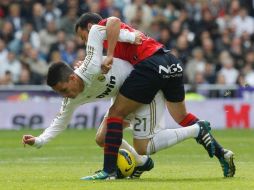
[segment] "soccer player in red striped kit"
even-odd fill
[[[118,18],[112,17],[103,20],[97,13],[84,13],[78,20],[75,26],[76,33],[86,42],[89,37],[89,29],[95,24],[107,27],[106,28],[107,39],[102,44],[107,50],[107,56],[102,65],[102,70],[105,74],[110,70],[114,57],[129,61],[135,68],[123,84],[117,97],[114,103],[109,110],[107,122],[107,130],[105,138],[104,151],[104,163],[103,170],[91,176],[87,176],[82,179],[86,180],[107,179],[114,179],[116,176],[116,163],[118,150],[122,140],[123,120],[126,116],[137,109],[143,104],[149,104],[153,99],[156,93],[160,90],[162,91],[166,100],[166,105],[170,114],[179,125],[186,127],[196,123],[203,127],[204,131],[209,130],[209,122],[205,121],[201,121],[194,115],[187,112],[184,99],[185,95],[183,80],[183,69],[181,61],[164,49],[162,44],[147,36],[140,32],[142,38],[139,45],[117,41],[120,29],[124,29],[132,32],[136,30],[126,24],[121,22]],[[196,138],[197,142],[203,145],[210,157],[216,156],[219,160],[225,177],[233,177],[235,172],[235,167],[233,161],[233,154],[232,152],[222,148],[209,132],[200,138]],[[167,141],[166,134],[158,141]]]

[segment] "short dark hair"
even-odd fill
[[[47,79],[47,85],[49,85],[51,87],[55,86],[58,82],[67,82],[69,78],[70,75],[74,73],[73,69],[69,66],[63,62],[61,61],[56,62],[52,63],[48,70]]]
[[[88,12],[83,14],[79,17],[79,18],[75,24],[75,32],[77,32],[78,28],[81,28],[82,30],[87,29],[87,25],[90,23],[94,24],[98,24],[103,18],[98,14],[96,13]]]

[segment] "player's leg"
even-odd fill
[[[131,125],[133,126],[134,146],[137,152],[144,155],[148,154],[149,155],[153,153],[176,144],[188,138],[197,137],[199,133],[200,129],[199,125],[196,124],[187,128],[171,129],[165,129],[165,121],[164,114],[166,109],[165,102],[163,95],[160,90],[156,95],[154,99],[149,105],[145,105],[141,107],[134,113],[134,117],[131,121]],[[149,167],[148,163],[141,167],[135,168],[133,175],[135,177],[139,177],[144,171],[148,171]]]
[[[114,103],[109,110],[107,122],[107,128],[105,137],[104,152],[104,160],[103,171],[108,174],[112,174],[116,172],[116,164],[119,148],[122,142],[123,132],[123,118],[124,118],[138,108],[141,104],[132,100],[127,98],[120,94],[118,94]]]
[[[226,177],[233,177],[235,173],[235,166],[233,161],[234,157],[233,158],[234,155],[232,151],[223,148],[212,135],[210,132],[208,136],[207,134],[208,133],[204,131],[203,135],[200,135],[200,136],[196,138],[197,142],[203,145],[203,146],[207,151],[210,157],[213,157],[213,154],[217,157],[221,165],[223,171],[223,175]],[[186,114],[185,118],[182,114],[178,115],[177,112],[185,109],[185,106],[184,102],[178,103],[167,102],[167,106],[170,113],[174,119],[177,118],[176,122],[178,122],[181,126],[186,127],[190,124],[195,123],[195,120],[201,126],[203,126],[203,128],[207,128],[210,124],[206,122],[201,121],[196,117],[192,114]],[[214,145],[214,151],[213,149],[212,145],[213,147]]]
[[[122,139],[122,144],[120,145],[120,149],[125,149],[132,153],[133,157],[134,156],[136,163],[137,166],[141,166],[145,164],[148,158],[148,156],[144,155],[139,155],[136,151],[126,140]],[[97,131],[96,136],[96,142],[100,147],[104,147],[105,136],[106,132],[106,126],[107,128],[106,121],[107,117],[104,117],[104,118],[100,126]],[[125,121],[124,122],[124,128],[125,128],[129,127],[129,123]]]
[[[209,132],[210,126],[209,122],[199,121],[197,117],[192,114],[188,114],[186,111],[184,99],[185,92],[183,82],[183,71],[181,61],[176,58],[171,54],[167,54],[165,57],[168,61],[170,68],[178,68],[174,70],[173,75],[169,74],[170,81],[166,79],[162,82],[163,84],[161,90],[162,90],[167,101],[167,107],[171,115],[176,122],[185,127],[194,124],[196,121],[200,125],[203,131],[196,139],[198,143],[202,144],[207,151],[210,157],[216,156],[219,160],[223,168],[224,176],[233,176],[235,171],[235,167],[233,161],[233,153],[230,151],[225,151],[222,147],[214,138]]]
[[[120,140],[122,140],[121,144],[119,148],[122,148],[127,150],[131,152],[135,158],[136,163],[138,166],[142,166],[143,165],[147,162],[148,158],[148,156],[144,155],[139,155],[136,151],[132,146],[128,144],[128,142],[123,139]],[[104,117],[104,118],[100,126],[97,131],[96,136],[96,142],[99,146],[104,147],[105,145],[105,138],[107,130],[107,117]],[[117,177],[116,174],[111,175],[107,173],[102,170],[99,171],[94,174],[94,175],[82,177],[81,180],[85,180],[102,179],[114,179]],[[125,121],[124,120],[123,125],[124,128],[129,127],[129,123]]]
[[[104,161],[103,170],[91,176],[86,176],[80,179],[85,180],[91,180],[112,179],[116,179],[117,175],[117,169],[116,165],[119,148],[122,143],[123,131],[123,118],[124,118],[131,113],[136,109],[142,104],[127,98],[120,94],[118,94],[114,103],[109,110],[107,121],[107,127],[105,136],[104,149]]]
[[[187,128],[167,129],[164,129],[156,133],[155,133],[153,137],[149,139],[135,139],[134,142],[134,146],[138,153],[142,155],[150,155],[155,153],[161,150],[168,148],[177,144],[187,139],[194,138],[195,138],[199,135],[200,131],[200,127],[197,123]]]
[[[165,129],[165,121],[164,114],[166,109],[165,102],[163,95],[160,90],[156,95],[153,101],[148,105],[144,105],[141,107],[134,113],[134,117],[131,121],[131,125],[133,126],[134,146],[136,150],[139,154],[148,155],[158,151],[165,148],[169,147],[185,139],[193,137],[197,137],[199,133],[199,127],[198,125],[191,127],[187,128],[173,129]],[[148,160],[147,163],[142,166],[136,167],[131,177],[139,177],[143,172],[148,171],[153,167],[153,163]]]
[[[116,165],[117,155],[122,138],[122,132],[123,118],[132,113],[143,104],[149,104],[153,99],[155,95],[158,91],[160,87],[158,85],[158,79],[156,84],[154,81],[156,80],[153,77],[154,71],[146,71],[144,67],[150,63],[138,64],[125,81],[120,89],[120,93],[118,94],[114,103],[111,107],[109,111],[107,122],[107,130],[105,138],[104,155],[104,162],[103,171],[109,174],[116,172]]]
[[[159,68],[173,68],[168,72],[161,69],[159,73],[161,77],[161,89],[163,93],[166,100],[167,109],[174,120],[178,123],[183,126],[189,126],[194,124],[199,120],[195,116],[191,114],[187,114],[184,100],[185,96],[185,93],[183,81],[183,67],[180,60],[170,54],[163,54],[162,56],[163,58],[160,64]],[[201,134],[197,137],[199,141],[198,142],[202,144],[207,151],[210,157],[214,156],[215,149],[213,140],[209,131],[210,129],[208,122],[200,122],[201,128],[202,129]]]
[[[204,132],[200,136],[196,138],[199,143],[202,144],[208,153],[210,157],[213,157],[215,153],[215,147],[213,139],[209,131],[210,130],[208,122],[198,122],[200,120],[192,114],[187,114],[186,109],[185,102],[183,101],[177,102],[173,102],[167,101],[166,105],[169,112],[173,119],[182,126],[187,127],[196,123],[200,124],[201,125]]]

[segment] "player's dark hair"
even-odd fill
[[[87,29],[88,24],[90,23],[94,24],[98,24],[103,18],[98,14],[97,13],[87,12],[89,13],[85,13],[81,15],[75,24],[75,32],[77,32],[78,28],[81,28],[82,30]]]
[[[49,85],[51,87],[55,86],[58,82],[67,82],[69,78],[70,75],[74,73],[72,68],[63,62],[59,61],[57,62],[55,62],[49,67],[47,77],[47,85]]]

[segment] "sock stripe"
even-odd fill
[[[108,172],[106,173],[111,173],[116,171],[116,167],[118,152],[120,146],[122,141],[122,139],[123,133],[122,135],[123,125],[122,127],[123,120],[120,118],[114,118],[116,117],[110,118],[110,116],[107,120],[107,128],[105,137],[104,156],[104,160],[103,171]]]
[[[107,155],[112,155],[117,156],[119,154],[114,152],[109,151],[105,151],[104,154]]]
[[[151,139],[151,146],[152,144],[151,148],[152,152],[151,150],[152,154],[156,152],[155,147],[155,145],[153,139]]]
[[[113,124],[107,129],[118,129],[120,128],[115,125],[119,124],[121,123],[117,123],[113,122],[114,123],[107,123],[109,124]]]
[[[122,130],[120,129],[107,129],[107,132],[110,133],[122,133]]]
[[[150,131],[149,135],[155,134],[154,133],[154,129],[156,125],[156,102],[153,100],[150,105],[149,108],[150,106]]]
[[[115,117],[116,118],[112,117],[110,118],[108,118],[107,121],[108,125],[110,123],[118,123],[122,124],[123,123],[123,119]]]
[[[198,120],[198,118],[194,115],[190,113],[189,112],[186,116],[179,124],[180,125],[183,127],[187,127],[187,126],[195,124]]]
[[[106,147],[110,146],[115,147],[119,147],[119,145],[117,144],[109,143],[105,143],[104,147],[105,146]]]

